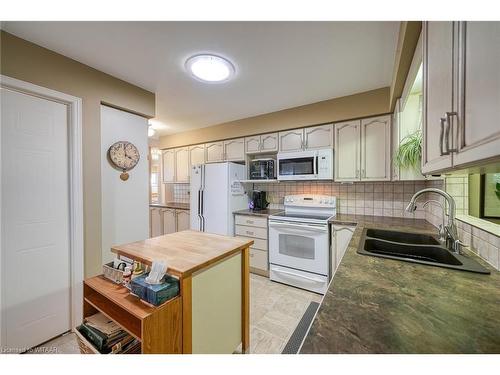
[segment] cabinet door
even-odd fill
[[[190,168],[189,157],[189,150],[186,146],[185,148],[180,148],[175,150],[176,170],[176,182],[189,182],[189,172]]]
[[[189,155],[190,165],[196,165],[205,163],[205,145],[197,145],[193,146],[189,146]]]
[[[445,155],[446,139],[446,112],[453,112],[455,108],[453,94],[455,82],[454,71],[454,65],[456,50],[454,41],[457,37],[455,22],[424,22],[423,34],[424,48],[423,64],[424,76],[423,80],[424,96],[424,107],[422,173],[431,173],[450,168],[452,164],[452,154]],[[448,140],[454,138],[449,134]]]
[[[209,143],[205,145],[206,151],[206,162],[216,162],[223,161],[224,159],[223,155],[224,151],[224,146],[223,142],[216,142],[212,143]]]
[[[271,134],[267,134],[261,135],[261,152],[277,152],[278,150],[278,133],[269,133]]]
[[[354,181],[359,180],[360,176],[359,172],[360,166],[360,120],[352,121],[340,123],[334,125],[335,135],[335,154],[334,158],[335,162],[335,181]]]
[[[340,264],[343,257],[348,247],[350,241],[354,232],[354,227],[341,226],[337,225],[333,225],[332,228],[332,277],[335,273],[335,272]]]
[[[161,210],[158,208],[150,208],[150,237],[154,237],[161,236],[163,233]]]
[[[167,234],[176,232],[176,219],[175,210],[173,209],[162,209],[163,230],[163,234]]]
[[[181,231],[188,230],[190,226],[190,212],[186,210],[176,210],[176,225],[177,231]]]
[[[230,161],[245,161],[245,142],[244,138],[238,138],[240,139],[235,139],[224,141],[224,154],[225,160]]]
[[[460,60],[460,93],[459,98],[460,102],[459,111],[460,119],[457,123],[457,127],[459,139],[459,151],[454,157],[454,166],[481,161],[479,160],[500,156],[500,22],[461,22],[460,27],[460,45],[461,49]]]
[[[303,149],[304,144],[303,133],[303,129],[298,129],[294,130],[287,131],[279,132],[279,152],[295,151],[299,151]]]
[[[391,176],[391,117],[389,115],[380,117],[361,120],[361,167],[360,176],[362,181],[389,181]]]
[[[305,148],[310,150],[315,149],[329,148],[333,148],[333,124],[325,125],[307,128],[304,129],[304,138]]]
[[[254,136],[250,137],[246,137],[245,139],[246,153],[256,153],[260,152],[261,144],[261,136]]]
[[[175,182],[175,152],[174,148],[169,150],[164,150],[162,153],[163,175],[163,182],[166,183]]]

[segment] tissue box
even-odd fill
[[[131,292],[140,298],[156,306],[157,306],[174,297],[179,294],[179,280],[169,275],[165,275],[162,279],[162,283],[153,285],[146,282],[145,280],[148,274],[144,274],[135,278],[133,278],[130,284]]]

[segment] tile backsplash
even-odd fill
[[[404,211],[405,206],[415,192],[426,187],[426,182],[422,181],[374,182],[375,183],[363,182],[351,184],[343,184],[334,182],[314,181],[303,182],[299,181],[297,182],[286,182],[267,184],[255,184],[253,189],[266,191],[270,207],[275,208],[280,208],[283,204],[284,196],[294,194],[302,194],[306,193],[317,194],[332,195],[337,197],[337,212],[348,214],[418,218],[425,219],[425,212],[423,208],[419,207],[415,213],[408,213]]]
[[[190,192],[190,185],[188,184],[173,184],[173,201],[176,202],[185,203],[189,203],[190,199],[189,190]]]

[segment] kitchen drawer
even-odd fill
[[[267,228],[261,228],[242,225],[236,225],[235,227],[235,231],[236,235],[240,235],[242,236],[259,238],[263,239],[267,239]]]
[[[235,223],[238,225],[244,225],[256,227],[267,228],[268,224],[267,223],[267,218],[265,217],[258,217],[246,215],[236,215],[235,220],[236,218]]]
[[[267,251],[268,249],[268,243],[266,239],[252,238],[253,237],[243,236],[238,236],[240,237],[251,238],[254,242],[254,243],[251,248],[255,248],[260,250]]]
[[[250,267],[251,267],[262,270],[268,270],[268,255],[267,251],[265,251],[253,248],[250,248]]]

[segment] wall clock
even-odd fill
[[[110,146],[108,150],[108,158],[111,164],[117,169],[122,171],[120,178],[124,181],[128,180],[129,176],[128,172],[136,166],[139,161],[140,157],[139,151],[136,146],[129,142],[125,141],[119,141]]]

